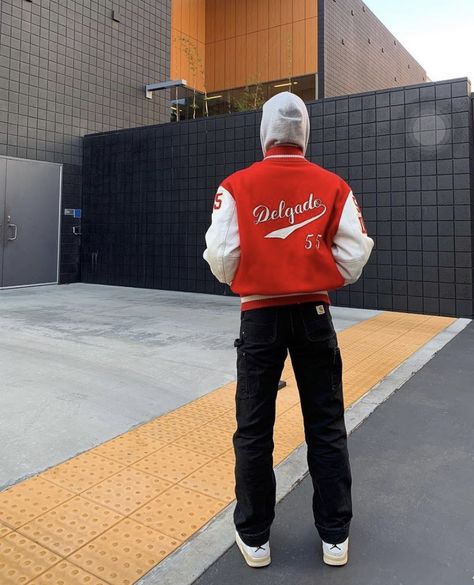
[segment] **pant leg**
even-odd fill
[[[314,488],[313,503],[314,522],[323,541],[334,543],[339,543],[347,538],[352,514],[351,488],[352,482],[344,414],[342,379],[342,362],[328,305],[319,303],[305,303],[295,306],[292,313],[293,327],[293,337],[290,346],[290,354],[300,395],[308,453],[308,465]]]
[[[278,318],[279,312],[277,308],[264,308],[242,312],[240,337],[235,344],[237,348],[237,374],[236,407],[237,429],[233,437],[233,442],[236,460],[235,471],[235,490],[237,502],[234,512],[234,523],[243,541],[250,546],[258,546],[264,544],[269,538],[271,524],[274,520],[276,485],[273,467],[273,430],[275,418],[275,404],[278,386],[287,353],[286,346],[283,342]]]

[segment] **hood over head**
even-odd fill
[[[264,104],[260,133],[262,149],[264,155],[273,146],[284,144],[296,145],[302,149],[304,154],[306,151],[309,139],[310,129],[310,124],[308,112],[305,104],[301,98],[289,92],[282,92],[275,95]]]

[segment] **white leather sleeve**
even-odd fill
[[[240,240],[238,228],[237,213],[235,200],[230,192],[221,186],[217,191],[213,210],[211,225],[207,231],[205,237],[207,247],[203,254],[203,258],[207,261],[210,267],[211,271],[218,280],[223,283],[231,284],[238,267],[240,259]]]
[[[362,271],[370,256],[374,243],[372,239],[367,236],[361,212],[354,195],[351,191],[348,196],[340,219],[339,226],[333,241],[332,252],[334,259],[341,274],[345,280],[345,285],[351,284],[357,281],[361,275]]]

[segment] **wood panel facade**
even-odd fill
[[[317,73],[317,0],[172,0],[172,37],[171,78],[185,78],[191,86],[195,84],[200,91],[206,87],[208,92],[244,86],[249,83],[264,82]],[[181,39],[189,39],[202,63],[202,71],[193,76],[185,48],[190,43]]]
[[[205,83],[206,41],[206,0],[172,0],[172,11],[171,16],[172,22],[170,72],[171,79],[185,79],[191,87],[195,87],[200,91],[204,91]]]

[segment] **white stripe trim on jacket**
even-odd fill
[[[212,215],[211,224],[205,235],[207,247],[203,254],[203,258],[207,261],[214,276],[222,283],[231,284],[238,267],[240,259],[240,238],[238,228],[236,205],[235,201],[231,193],[220,185],[215,196],[219,195],[220,207],[213,209]]]
[[[315,291],[313,292],[303,292],[287,294],[277,295],[253,295],[241,297],[241,302],[243,303],[261,300],[267,299],[288,297],[297,296],[302,296],[318,294],[323,295],[328,295],[328,291]]]
[[[333,240],[332,251],[333,257],[339,270],[345,281],[345,285],[351,284],[357,281],[361,275],[362,271],[370,256],[374,242],[363,230],[363,221],[361,213],[355,197],[351,191],[348,196],[341,216],[337,232]]]
[[[273,158],[301,158],[306,160],[305,157],[306,156],[300,155],[283,154],[279,155],[269,155],[264,157],[265,160]]]

